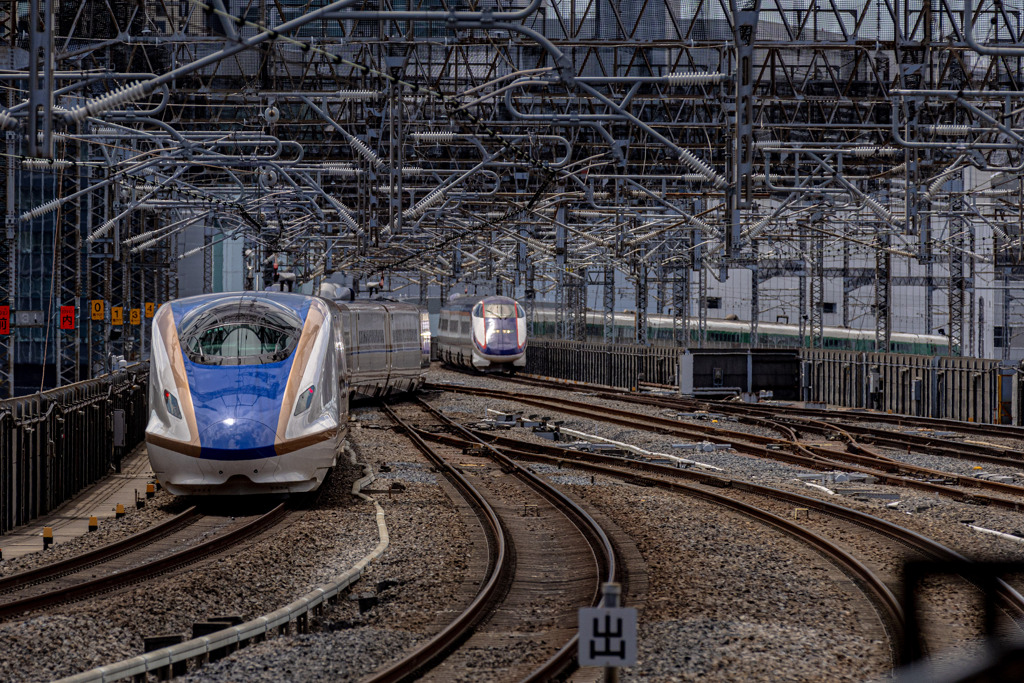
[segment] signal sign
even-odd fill
[[[59,328],[62,330],[75,330],[75,306],[60,306],[60,323]]]
[[[152,302],[145,302],[145,318],[151,318],[154,316],[156,305]]]
[[[10,335],[10,307],[5,305],[6,306],[0,306],[0,335]]]
[[[129,314],[130,324],[137,326],[141,324],[141,309],[137,308],[131,308]]]
[[[119,326],[123,325],[123,306],[112,306],[111,324],[115,326]]]
[[[91,320],[96,321],[103,321],[105,317],[105,300],[91,300],[90,305]]]

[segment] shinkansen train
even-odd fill
[[[749,347],[750,343],[750,321],[707,319],[707,348]],[[889,352],[928,355],[942,355],[947,353],[949,339],[945,336],[903,333],[891,333]],[[863,351],[874,351],[875,330],[862,330],[834,327],[823,327],[823,348]],[[801,340],[799,325],[758,322],[758,344],[764,348],[799,348],[806,345],[806,340]],[[539,301],[534,308],[533,335],[539,338],[557,338],[556,305]],[[674,345],[673,317],[661,315],[648,315],[648,342],[654,345]],[[615,312],[614,317],[614,330],[613,343],[628,344],[634,342],[635,316],[632,312]],[[603,312],[587,311],[586,341],[600,342],[604,340]],[[689,323],[690,344],[697,344],[699,334],[696,320],[690,318]],[[805,328],[805,336],[810,332]]]
[[[451,299],[441,311],[439,318],[438,355],[443,362],[484,371],[507,371],[526,366],[526,340],[525,310],[513,299],[499,296],[481,297],[462,296]]]
[[[298,493],[317,489],[335,462],[346,433],[350,394],[376,396],[417,389],[429,364],[429,321],[425,312],[412,305],[395,302],[357,301],[340,304],[321,298],[273,291],[192,296],[161,306],[153,320],[150,387],[150,418],[145,431],[149,457],[156,478],[174,495]]]

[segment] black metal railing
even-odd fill
[[[526,372],[551,377],[624,388],[636,388],[639,382],[675,385],[677,381],[678,358],[682,350],[677,348],[630,345],[607,345],[599,343],[544,340],[530,340],[527,350]]]
[[[0,401],[0,535],[53,510],[85,488],[112,471],[120,471],[121,458],[143,441],[148,414],[148,364],[139,364],[106,376],[31,395]],[[115,429],[121,437],[119,446],[114,444]]]

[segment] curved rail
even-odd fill
[[[896,472],[931,478],[939,477],[960,486],[996,490],[1024,497],[1024,487],[962,476],[947,472],[909,465],[892,460],[813,446],[807,447],[790,440],[718,429],[710,426],[687,424],[664,418],[642,415],[623,410],[561,399],[526,396],[516,393],[481,388],[431,384],[428,388],[486,396],[519,402],[560,412],[665,434],[672,434],[692,438],[702,438],[712,442],[727,443],[741,453],[815,469],[831,469],[837,467],[874,476],[885,483],[919,489],[961,500],[967,499],[1017,511],[1024,510],[1024,501],[1015,501],[978,493],[968,493],[947,485],[891,473]],[[804,455],[769,449],[769,445],[790,448],[810,454]]]
[[[120,556],[169,534],[195,520],[199,514],[196,507],[192,506],[175,516],[161,523],[119,541],[69,559],[22,572],[0,579],[0,595],[22,587],[37,584],[76,572]]]
[[[576,526],[587,538],[595,553],[605,583],[620,582],[620,566],[616,559],[616,552],[608,536],[597,522],[576,503],[556,488],[528,469],[521,466],[500,450],[463,426],[451,420],[417,396],[419,404],[448,427],[460,433],[468,442],[483,445],[501,465],[508,468],[574,522]],[[577,633],[551,658],[524,680],[537,682],[550,680],[569,671],[573,667],[578,645]],[[603,599],[598,586],[591,603],[597,606],[603,605]]]
[[[904,544],[933,559],[956,563],[970,564],[969,560],[955,551],[918,533],[869,514],[816,498],[715,474],[682,469],[665,465],[532,443],[486,433],[476,433],[479,438],[486,439],[501,446],[505,452],[519,457],[548,463],[565,464],[595,472],[617,476],[627,473],[635,478],[637,470],[672,479],[685,479],[716,488],[730,488],[753,493],[837,517],[870,529]],[[999,581],[999,591],[1006,607],[1019,615],[1024,615],[1024,596],[1004,582]],[[662,479],[639,477],[653,485],[672,490],[680,484]]]
[[[67,602],[78,600],[130,584],[151,578],[157,575],[196,561],[210,554],[221,551],[275,524],[285,513],[287,504],[281,503],[270,511],[240,527],[203,543],[141,566],[82,583],[35,596],[0,604],[0,618],[7,618],[23,613]]]
[[[489,556],[487,580],[470,605],[452,622],[433,638],[384,671],[367,679],[376,683],[411,680],[437,664],[453,649],[469,637],[481,618],[490,611],[511,579],[513,571],[509,540],[497,514],[478,491],[459,472],[436,453],[411,426],[400,419],[389,406],[383,405],[384,411],[406,434],[418,449],[452,481],[479,517],[489,541]]]

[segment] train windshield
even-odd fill
[[[302,322],[289,309],[271,302],[243,298],[227,303],[220,303],[211,307],[202,307],[189,313],[182,321],[180,337],[185,354],[192,362],[205,365],[256,365],[284,361],[294,350],[302,330]]]
[[[507,304],[489,303],[484,305],[484,313],[485,317],[502,318],[511,318],[516,317],[516,308],[514,304]]]

